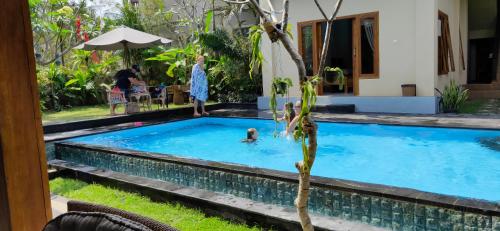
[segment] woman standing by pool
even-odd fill
[[[193,99],[194,103],[194,117],[200,117],[200,114],[198,112],[198,101],[200,102],[202,110],[202,115],[210,115],[205,110],[204,104],[208,97],[208,84],[206,75],[204,71],[204,58],[201,54],[197,58],[197,63],[193,66],[192,71],[191,79],[190,94]]]

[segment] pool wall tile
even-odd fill
[[[492,230],[495,231],[500,231],[500,217],[492,217]]]
[[[55,146],[54,142],[47,142],[46,144],[45,142],[46,157],[47,161],[53,160],[56,159],[55,152]]]
[[[362,196],[361,201],[361,207],[362,213],[361,222],[369,224],[371,221],[371,197],[367,196]]]
[[[232,171],[219,170],[212,168],[132,155],[79,148],[77,146],[55,145],[53,157],[71,162],[128,174],[172,182],[180,185],[193,187],[223,193],[267,203],[275,204],[291,208],[293,207],[298,188],[298,184],[294,182],[284,181],[264,176],[247,175]],[[343,219],[359,221],[365,223],[394,230],[463,231],[475,230],[480,231],[500,231],[500,217],[484,215],[417,203],[330,188],[313,186],[310,190],[309,201],[309,208],[311,212],[324,215],[339,217]]]

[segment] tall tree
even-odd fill
[[[277,14],[271,0],[266,0],[267,8],[262,7],[257,0],[223,0],[229,3],[236,4],[249,4],[256,12],[260,16],[261,25],[273,43],[280,41],[287,51],[296,65],[299,78],[305,84],[301,87],[302,95],[302,111],[300,115],[299,129],[301,133],[303,152],[303,160],[294,164],[299,172],[299,185],[298,194],[295,203],[303,230],[308,231],[314,230],[308,211],[308,198],[310,186],[310,173],[315,160],[317,145],[317,127],[311,116],[310,109],[310,101],[316,101],[311,91],[312,87],[311,83],[307,83],[307,79],[305,65],[302,57],[293,43],[287,31],[288,25],[289,0],[282,0],[283,12],[280,18]],[[320,76],[322,76],[329,43],[332,25],[341,6],[343,0],[337,0],[333,13],[331,17],[327,17],[325,12],[318,2],[314,0],[318,8],[327,21],[327,26],[329,25],[323,44],[323,48],[321,54],[322,66],[319,71]],[[308,144],[306,144],[306,136],[308,140]]]

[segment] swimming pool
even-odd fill
[[[379,125],[318,122],[318,151],[312,175],[409,188],[430,192],[500,202],[500,131]],[[200,118],[88,136],[73,139],[69,141],[102,146],[176,155],[176,156],[231,163],[291,172],[297,172],[293,164],[301,158],[300,144],[284,137],[274,138],[274,122],[269,120],[225,118]],[[246,128],[255,127],[260,132],[259,140],[255,143],[241,143],[240,140],[246,136]]]

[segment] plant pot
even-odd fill
[[[287,93],[287,89],[288,87],[287,83],[283,82],[279,82],[281,83],[278,83],[276,87],[277,89],[277,94],[284,95]]]
[[[184,103],[184,98],[182,89],[182,85],[173,85],[173,103],[176,105],[183,105]]]
[[[402,95],[405,96],[416,96],[416,84],[403,84],[402,86],[401,84],[402,90]]]

